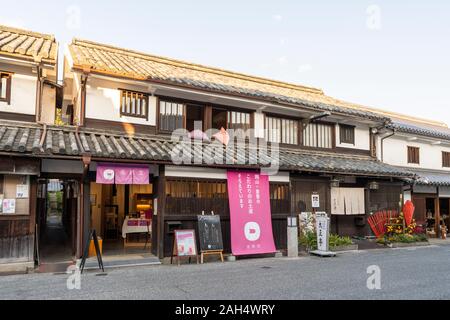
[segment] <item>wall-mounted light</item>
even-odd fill
[[[369,189],[372,190],[378,190],[379,188],[379,183],[376,181],[373,181],[369,182]]]
[[[333,188],[338,188],[340,185],[340,181],[337,179],[331,179],[330,182],[330,186]]]

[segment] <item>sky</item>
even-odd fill
[[[188,1],[98,0],[49,1],[1,0],[0,23],[55,35],[62,49],[75,37],[244,73],[320,88],[329,96],[369,106],[450,123],[450,0],[411,1],[359,0],[332,1],[318,0],[314,1],[292,0],[266,1],[240,0],[215,1],[193,0]]]

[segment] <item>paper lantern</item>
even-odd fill
[[[409,200],[407,201],[406,201],[403,207],[403,212],[405,220],[406,225],[409,226],[412,222],[413,216],[415,209],[414,204]]]

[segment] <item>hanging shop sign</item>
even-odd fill
[[[227,178],[230,212],[231,236],[231,245],[233,255],[247,255],[273,253],[276,251],[273,236],[269,192],[269,177],[252,171],[227,171]]]
[[[320,208],[320,198],[319,194],[315,193],[313,193],[311,198],[312,200],[312,208]]]
[[[138,185],[149,184],[149,170],[148,166],[142,166],[119,164],[107,164],[99,163],[97,165],[96,182],[100,184],[116,184],[120,185],[127,184],[133,184]]]

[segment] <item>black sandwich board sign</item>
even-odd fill
[[[203,263],[203,259],[204,255],[216,254],[220,256],[223,263],[223,243],[221,227],[220,216],[216,215],[198,215],[198,227],[199,241],[201,256],[201,263]]]

